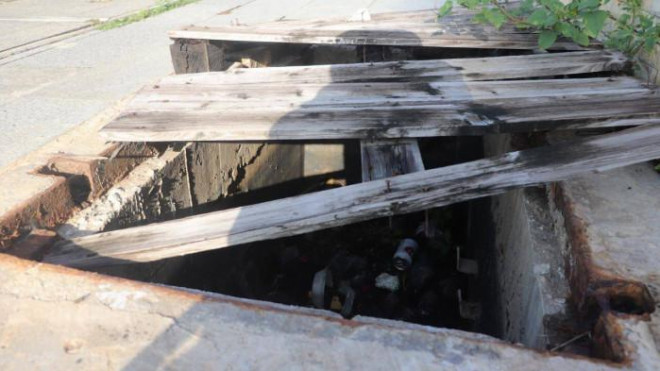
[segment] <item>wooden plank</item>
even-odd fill
[[[288,67],[273,67],[266,69],[238,69],[233,71],[179,76],[170,76],[161,80],[161,84],[200,84],[211,85],[285,83],[292,84],[313,83],[326,84],[331,82],[336,83],[374,81],[476,81],[539,77],[593,73],[608,71],[618,71],[626,68],[628,61],[626,57],[618,52],[602,51],[586,51],[581,52],[542,54],[519,56],[433,60],[413,60],[403,61]]]
[[[660,157],[660,125],[648,125],[601,136],[572,141],[562,144],[509,153],[501,156],[369,182],[238,208],[214,212],[182,219],[77,238],[64,243],[44,260],[48,262],[80,267],[142,261],[149,261],[263,240],[285,237],[391,215],[408,213],[502,193],[511,189],[557,181],[585,172],[607,170]]]
[[[130,103],[125,110],[126,114],[145,112],[191,110],[212,112],[245,109],[251,110],[268,102],[266,106],[270,109],[277,107],[288,111],[302,107],[307,108],[318,106],[350,107],[361,103],[376,104],[389,103],[440,104],[444,102],[467,101],[476,101],[497,98],[526,98],[574,95],[619,94],[649,91],[639,80],[630,77],[610,78],[599,78],[460,82],[374,82],[325,84],[293,84],[211,85],[199,84],[171,85],[162,83],[144,88]]]
[[[372,21],[364,22],[354,22],[341,19],[329,20],[294,21],[276,22],[252,26],[218,26],[211,24],[189,26],[169,33],[170,37],[180,39],[219,40],[247,42],[279,43],[332,44],[408,46],[425,46],[438,47],[514,49],[531,50],[538,48],[536,34],[519,30],[513,27],[507,26],[499,30],[487,25],[475,24],[472,20],[472,13],[463,13],[437,20],[434,10],[424,12],[400,12],[395,15],[372,17]],[[558,50],[582,50],[585,49],[567,40],[559,40],[552,48]]]
[[[393,176],[416,172],[425,170],[421,154],[417,140],[411,139],[405,140],[386,140],[372,141],[364,140],[360,142],[361,151],[362,181],[364,182],[381,179]]]
[[[532,104],[542,111],[550,96],[584,95],[580,102],[591,103],[597,94],[616,96],[643,95],[648,91],[635,80],[628,78],[611,78],[484,82],[480,80],[561,73],[581,73],[623,68],[626,60],[619,54],[595,52],[565,53],[566,57],[529,56],[529,60],[513,57],[439,61],[412,61],[401,64],[383,63],[253,69],[239,69],[229,72],[169,77],[141,92],[121,117],[102,131],[111,140],[236,140],[398,137],[403,134],[381,133],[383,125],[391,131],[395,129],[388,121],[396,121],[406,133],[411,127],[427,126],[416,131],[419,136],[473,134],[479,134],[499,131],[491,123],[505,123],[505,119],[492,113],[506,113],[507,104]],[[357,111],[366,106],[384,111],[364,121]],[[491,124],[484,125],[483,113],[489,111],[487,105],[495,106],[488,115]],[[391,78],[406,79],[414,82],[381,82]],[[426,79],[434,76],[437,80],[426,83],[415,82],[417,78]],[[336,117],[336,122],[326,126],[322,119]],[[424,120],[447,120],[441,126]],[[325,81],[336,78],[340,83],[323,85]],[[636,114],[634,106],[622,114]],[[167,117],[171,117],[170,123],[181,128],[169,127]],[[545,102],[538,100],[539,95],[548,98]],[[374,127],[374,120],[379,120],[382,125]],[[532,122],[536,119],[532,114],[526,122]],[[408,112],[412,116],[402,117],[401,112]],[[366,83],[349,82],[359,78]],[[461,77],[478,81],[460,81]],[[359,123],[341,122],[352,119]],[[317,122],[322,124],[311,130]],[[296,132],[286,132],[287,127]]]
[[[187,171],[191,179],[190,190],[194,206],[203,205],[248,189],[254,190],[303,176],[304,150],[303,145],[268,143],[221,143],[197,142],[190,145],[193,150],[188,152]],[[229,50],[224,43],[205,40],[183,40],[176,40],[170,49],[176,74],[191,76],[203,72],[225,70],[228,66],[226,62],[243,57],[248,57],[263,65],[271,63],[271,51],[278,48],[250,48],[234,45]],[[286,163],[287,167],[278,167],[268,166],[269,163]]]
[[[610,90],[602,94],[561,95],[519,98],[497,98],[437,103],[388,100],[379,103],[371,102],[346,105],[302,106],[293,109],[261,106],[250,109],[227,110],[209,105],[207,110],[187,109],[126,112],[102,129],[101,134],[109,139],[117,141],[209,141],[276,140],[414,138],[422,137],[466,135],[481,135],[489,133],[550,130],[560,128],[564,125],[583,125],[593,127],[595,122],[614,119],[656,117],[660,111],[660,98],[651,90],[643,90],[635,92]]]
[[[210,71],[209,64],[208,52],[207,48],[208,42],[201,40],[176,40],[170,47],[173,65],[176,74],[180,74],[206,72]]]

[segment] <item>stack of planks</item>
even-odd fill
[[[616,53],[594,51],[560,54],[469,59],[387,62],[365,64],[262,68],[166,77],[155,85],[145,87],[119,117],[104,128],[102,134],[114,141],[223,141],[414,138],[422,137],[468,135],[523,131],[527,132],[569,127],[574,128],[630,125],[654,115],[660,108],[660,99],[653,91],[632,77],[602,77],[567,79],[522,80],[517,78],[577,74],[615,70],[623,66],[624,58]]]
[[[660,108],[660,100],[655,91],[631,77],[613,75],[626,68],[627,58],[610,51],[578,51],[574,52],[499,57],[243,69],[166,77],[154,85],[145,87],[113,122],[100,132],[112,141],[261,141],[339,139],[361,139],[363,183],[325,191],[159,223],[76,238],[62,243],[45,259],[50,262],[80,267],[150,261],[262,240],[285,237],[391,215],[408,213],[501,193],[511,189],[557,181],[587,171],[600,171],[660,157]],[[173,35],[177,37],[205,32],[204,38],[216,40],[323,43],[341,33],[345,43],[359,43],[357,34],[382,45],[419,45],[448,46],[460,39],[463,45],[505,45],[512,48],[530,48],[529,35],[504,33],[475,34],[474,26],[462,26],[461,13],[442,26],[453,32],[430,33],[437,25],[411,25],[424,19],[421,12],[400,27],[412,31],[421,44],[397,39],[388,43],[374,36],[401,19],[392,15],[374,16],[385,23],[358,27],[350,23],[306,22],[283,22],[261,27],[226,29],[190,27]],[[425,137],[589,128],[596,127],[635,127],[623,131],[562,144],[531,149],[444,168],[425,170],[416,138]],[[386,32],[390,38],[404,33]]]

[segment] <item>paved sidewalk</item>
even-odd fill
[[[158,0],[59,0],[55,1],[41,0],[0,0],[0,53],[8,53],[25,49],[36,43],[53,37],[89,27],[99,22],[112,18],[120,17],[155,5]]]
[[[80,35],[0,60],[0,146],[4,155],[0,158],[0,169],[41,146],[55,137],[90,119],[114,103],[154,80],[172,72],[167,32],[172,29],[213,18],[214,23],[231,24],[236,19],[243,25],[286,18],[297,19],[342,16],[348,17],[362,8],[367,8],[372,12],[428,8],[436,6],[441,0],[303,0],[203,0],[136,23],[107,31],[90,30]],[[44,0],[0,0],[0,29],[7,24],[1,18],[21,18],[21,14],[30,14],[30,18],[78,17],[82,19],[105,17],[125,11],[135,10],[138,4],[148,6],[154,1],[102,0],[60,0],[51,2]],[[30,24],[43,25],[45,34],[54,22],[34,22]],[[73,3],[86,3],[78,9]],[[15,44],[20,41],[13,41],[3,45]],[[29,28],[25,28],[26,33],[34,32]]]

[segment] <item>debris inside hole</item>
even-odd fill
[[[578,335],[590,331],[593,323],[577,317],[567,305],[568,290],[558,245],[547,208],[547,196],[541,188],[535,191],[519,190],[500,196],[459,203],[418,213],[378,219],[297,236],[247,244],[150,262],[113,265],[96,268],[96,272],[148,282],[152,282],[295,306],[314,307],[349,318],[356,316],[382,318],[438,327],[483,333],[534,348],[590,355],[592,340],[587,336],[568,342]],[[63,232],[80,233],[89,229],[87,222],[99,220],[105,231],[168,220],[184,215],[195,215],[353,184],[360,181],[360,171],[346,167],[292,181],[282,181],[259,188],[251,187],[235,194],[224,195],[204,204],[191,202],[190,195],[199,186],[221,187],[224,183],[210,177],[189,178],[186,159],[198,155],[199,146],[181,151],[167,150],[163,168],[154,174],[150,164],[134,172],[152,176],[139,185],[137,197],[123,191],[136,186],[131,178],[109,193],[122,195],[126,201],[120,210],[103,200],[73,220]],[[470,161],[483,156],[481,137],[443,137],[418,140],[424,166],[428,169]],[[345,142],[341,152],[345,165],[359,163],[355,143]],[[271,163],[264,161],[248,170],[260,176],[271,174]],[[199,165],[199,174],[211,173],[217,162],[206,161]],[[182,201],[175,213],[167,213],[169,201],[163,206],[160,199]],[[410,258],[394,259],[401,247]],[[157,212],[144,212],[155,201]],[[108,213],[103,210],[116,210],[116,214]]]
[[[380,219],[288,238],[244,245],[199,254],[188,260],[169,283],[179,286],[190,287],[242,297],[294,305],[311,307],[318,292],[312,289],[316,274],[320,272],[330,272],[322,283],[326,290],[321,292],[321,306],[348,317],[362,315],[393,319],[441,327],[467,329],[470,321],[459,316],[458,290],[462,291],[464,297],[470,290],[467,284],[467,275],[456,270],[456,247],[459,240],[451,231],[452,208],[432,209],[426,223],[424,213],[399,217]],[[402,270],[396,268],[394,257],[400,241],[415,240],[419,247],[410,253],[410,265]]]

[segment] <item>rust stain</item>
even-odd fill
[[[7,251],[14,243],[34,229],[53,229],[65,221],[81,208],[80,202],[92,200],[98,197],[132,170],[138,164],[157,153],[153,148],[144,145],[132,144],[120,148],[116,145],[109,146],[95,158],[85,158],[67,157],[63,155],[56,156],[34,175],[51,177],[54,181],[52,185],[42,192],[34,195],[28,200],[18,205],[10,211],[0,216],[0,251]],[[84,178],[89,185],[89,194],[83,192],[84,201],[80,199],[80,177]]]
[[[600,316],[594,328],[593,335],[593,346],[595,354],[602,358],[611,360],[618,363],[619,365],[628,367],[633,365],[633,356],[637,351],[633,341],[626,338],[624,328],[620,320],[630,319],[639,320],[640,316],[632,316],[627,314],[607,312]]]
[[[302,316],[337,324],[343,327],[353,329],[368,326],[374,328],[397,330],[409,330],[385,323],[368,323],[353,319],[353,320],[313,313],[303,308],[298,309],[294,307],[282,308],[266,302],[253,302],[219,294],[206,292],[200,293],[178,288],[153,284],[117,277],[83,271],[68,267],[36,262],[15,257],[0,253],[0,265],[14,269],[26,270],[37,268],[41,271],[75,277],[80,277],[92,284],[107,284],[120,286],[124,289],[133,289],[141,291],[148,291],[154,294],[174,299],[189,300],[198,303],[220,303],[229,304],[247,310],[266,313],[268,312],[291,316]],[[569,353],[559,353],[528,348],[520,344],[514,344],[493,338],[491,339],[470,339],[470,341],[491,346],[498,349],[514,349],[532,352],[543,358],[549,358],[558,357],[586,361],[595,364],[600,364],[612,367],[620,367],[621,363],[615,363],[607,359],[596,359]],[[435,330],[417,325],[414,331],[437,335],[444,330]]]
[[[53,176],[54,182],[50,187],[43,192],[33,196],[31,199],[19,205],[12,210],[0,216],[0,251],[7,249],[20,237],[28,233],[34,228],[51,229],[71,216],[77,208],[71,195],[69,182],[66,178],[58,176]]]
[[[7,253],[21,258],[40,261],[43,257],[49,248],[57,239],[57,234],[52,231],[41,229],[36,229],[31,231],[29,235],[14,244],[7,252]]]
[[[135,167],[147,158],[158,155],[157,151],[152,148],[145,145],[132,143],[122,146],[115,144],[111,145],[95,158],[60,155],[51,158],[42,173],[47,173],[65,176],[70,175],[77,175],[85,177],[91,188],[89,196],[89,200],[96,198],[106,191],[117,181],[123,178]]]
[[[653,312],[655,308],[654,300],[645,284],[641,282],[614,274],[595,264],[593,260],[592,251],[587,231],[588,226],[584,220],[577,215],[574,202],[566,192],[561,183],[555,183],[550,188],[551,196],[564,218],[564,225],[568,236],[570,252],[567,256],[566,272],[571,288],[571,300],[581,314],[587,316],[596,316],[602,311],[616,310],[620,312],[639,314]]]

